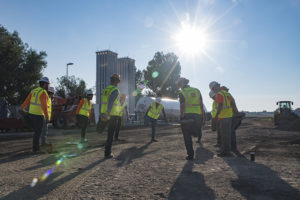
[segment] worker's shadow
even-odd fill
[[[149,146],[152,143],[150,142],[138,148],[136,147],[132,147],[124,150],[120,153],[118,157],[116,157],[116,161],[118,161],[118,163],[116,164],[118,167],[122,167],[122,166],[130,164],[133,160],[140,158],[148,154],[156,152],[157,150],[150,151],[146,152],[144,152]]]
[[[192,171],[194,165],[194,161],[187,161],[182,171],[172,187],[168,198],[170,200],[198,200],[200,199],[211,200],[215,198],[214,191],[205,184],[204,176],[201,173]]]
[[[52,191],[56,188],[71,180],[77,176],[85,172],[85,171],[90,170],[104,161],[106,159],[101,159],[80,170],[70,174],[57,180],[53,182],[52,181],[62,174],[64,173],[62,172],[56,172],[50,175],[45,181],[46,182],[39,183],[34,187],[32,189],[29,185],[24,187],[9,194],[1,198],[1,200],[6,200],[19,199],[17,200],[26,199],[35,200],[40,198]]]
[[[195,161],[193,161],[197,164],[203,164],[207,161],[213,158],[214,154],[213,152],[207,149],[202,146],[201,146],[197,148],[195,156]]]
[[[238,191],[242,195],[247,199],[251,200],[259,198],[260,199],[275,199],[282,200],[280,199],[291,200],[300,199],[300,193],[297,189],[292,187],[285,181],[279,177],[278,173],[267,166],[250,161],[244,158],[237,157],[224,158],[225,162],[230,166],[238,178],[236,179],[232,179],[231,182],[232,187]]]

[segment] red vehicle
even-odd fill
[[[54,127],[57,128],[64,128],[74,126],[76,125],[76,110],[79,103],[82,97],[81,96],[77,96],[68,98],[64,98],[57,96],[55,96],[52,105],[52,113],[50,122],[52,122]],[[92,111],[92,115],[91,119],[92,123],[94,121],[94,117],[93,110]]]

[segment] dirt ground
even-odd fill
[[[91,129],[87,134],[88,144],[83,147],[74,144],[79,138],[79,131],[74,129],[66,130],[60,130],[50,129],[49,141],[54,143],[55,154],[31,155],[31,133],[9,133],[0,135],[0,199],[117,199],[221,199],[256,199],[260,200],[283,199],[300,200],[300,132],[290,132],[275,130],[271,121],[264,119],[246,119],[237,132],[238,147],[242,155],[222,158],[216,156],[216,134],[207,129],[203,133],[203,146],[194,143],[196,161],[185,161],[186,153],[180,128],[177,125],[157,128],[157,136],[158,142],[150,143],[151,128],[143,128],[121,131],[120,138],[125,141],[114,143],[112,148],[115,159],[103,160],[104,151],[103,146],[106,134],[99,135]],[[255,162],[250,161],[249,151],[255,151]],[[39,179],[36,185],[32,188],[30,185],[35,177]],[[49,176],[41,178],[48,171]],[[60,159],[61,163],[56,162]]]

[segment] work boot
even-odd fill
[[[186,160],[194,160],[193,156],[186,156]]]
[[[159,141],[155,139],[151,139],[151,142],[157,142]]]
[[[108,155],[105,155],[105,159],[109,159],[114,157],[114,155],[112,153]]]

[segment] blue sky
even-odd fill
[[[112,1],[86,0],[42,0],[0,0],[0,23],[10,31],[17,30],[23,41],[28,43],[33,49],[47,51],[48,66],[44,72],[55,85],[56,78],[66,74],[66,63],[71,62],[75,64],[69,68],[69,74],[84,79],[90,88],[95,85],[96,59],[95,51],[109,49],[118,53],[120,57],[128,56],[135,59],[137,68],[143,70],[156,51],[173,52],[179,56],[182,69],[182,75],[190,80],[191,86],[199,88],[204,98],[204,102],[209,110],[212,103],[208,96],[209,90],[208,85],[210,81],[215,80],[228,87],[235,98],[240,110],[260,111],[265,110],[273,111],[276,107],[275,103],[279,100],[294,100],[294,107],[300,107],[300,96],[299,92],[300,80],[300,1],[292,0],[196,0],[160,1],[116,0]],[[174,44],[172,37],[180,28],[181,22],[188,19],[197,26],[208,26],[206,33],[210,40],[207,45],[206,54],[200,54],[193,56],[184,55]]]

